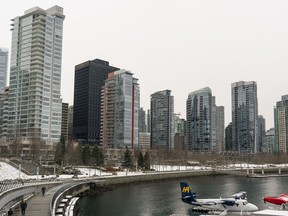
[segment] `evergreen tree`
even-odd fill
[[[83,149],[82,154],[82,161],[84,165],[88,165],[89,162],[91,157],[90,148],[88,144],[86,144]]]
[[[146,170],[150,170],[150,158],[148,152],[146,152],[144,156],[144,166]]]
[[[144,160],[142,152],[140,152],[138,158],[138,166],[142,168],[144,168]]]
[[[61,165],[64,159],[65,154],[66,150],[66,141],[64,135],[61,135],[59,143],[57,144],[54,158],[54,162],[59,165]]]
[[[93,156],[91,157],[95,159],[96,165],[101,166],[105,165],[104,164],[104,157],[102,152],[101,149],[100,149],[96,146],[95,146],[92,151],[92,155],[90,156]]]
[[[124,153],[124,157],[123,159],[122,166],[125,168],[131,168],[132,166],[132,159],[131,154],[127,147],[126,148],[126,149]]]

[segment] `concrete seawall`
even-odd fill
[[[158,173],[152,172],[154,173],[148,173],[144,175],[126,176],[122,176],[116,177],[118,176],[106,178],[100,178],[98,179],[105,180],[105,184],[109,185],[118,184],[123,184],[140,182],[155,181],[173,179],[186,178],[198,176],[206,176],[215,174],[217,173],[211,170],[203,170],[199,171],[192,171],[172,172]],[[218,174],[222,175],[222,172]]]

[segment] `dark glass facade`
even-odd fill
[[[100,144],[101,115],[101,90],[105,80],[108,78],[108,73],[113,72],[120,69],[115,67],[109,66],[109,62],[98,59],[94,59],[75,66],[74,96],[73,126],[73,134],[75,138],[85,143],[92,144]]]

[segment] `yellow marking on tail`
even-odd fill
[[[189,186],[185,187],[183,187],[182,192],[183,193],[188,193],[190,190]]]

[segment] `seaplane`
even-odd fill
[[[247,201],[247,193],[243,191],[232,195],[232,196],[228,198],[202,199],[196,199],[196,194],[192,192],[187,182],[180,182],[181,192],[182,197],[181,198],[183,202],[191,205],[195,207],[193,208],[199,207],[204,210],[211,211],[211,212],[216,211],[221,213],[218,215],[225,215],[228,213],[234,213],[234,212],[243,214],[244,215],[247,213],[254,212],[258,210],[257,206]]]
[[[288,194],[280,194],[280,196],[265,196],[263,199],[264,203],[268,202],[269,203],[276,204],[274,205],[279,205],[283,208],[285,208],[285,207],[288,203]]]

